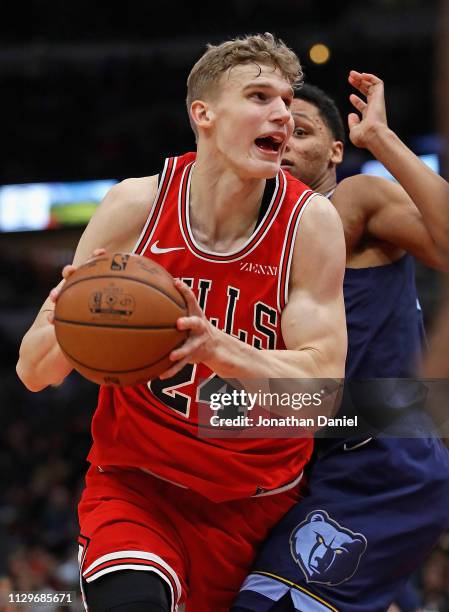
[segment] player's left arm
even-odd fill
[[[346,327],[343,293],[343,281],[346,255],[343,231],[339,215],[327,199],[317,196],[309,205],[302,218],[294,249],[289,290],[289,300],[282,314],[281,324],[286,350],[259,350],[227,334],[211,325],[202,312],[192,291],[180,281],[176,281],[176,285],[186,299],[190,316],[178,318],[178,328],[190,331],[189,337],[183,345],[171,353],[170,359],[176,363],[160,377],[171,378],[186,364],[203,362],[222,378],[233,379],[282,379],[343,378],[347,346]]]
[[[299,352],[302,358],[304,375],[326,378],[344,378],[347,343],[346,318],[343,291],[343,284],[346,262],[346,248],[342,224],[339,215],[333,205],[325,197],[316,197],[302,216],[294,249],[289,290],[289,300],[282,314],[282,330],[284,341],[289,353],[295,357],[295,352]],[[284,351],[273,351],[281,356]]]
[[[420,160],[387,125],[383,82],[375,75],[350,71],[349,82],[365,97],[365,101],[355,94],[351,94],[350,101],[359,114],[351,113],[348,118],[351,140],[355,146],[366,148],[378,159],[397,180],[400,186],[381,179],[373,180],[368,188],[369,193],[374,196],[374,203],[368,221],[368,232],[376,238],[403,248],[410,252],[426,264],[438,268],[446,268],[449,255],[449,184]]]
[[[340,182],[333,198],[333,203],[347,223],[352,211],[357,211],[363,219],[363,233],[366,237],[370,237],[409,252],[427,266],[440,269],[445,268],[445,259],[444,254],[434,238],[429,228],[436,220],[431,221],[420,211],[401,186],[390,180],[378,177],[366,175],[357,175],[346,178]],[[441,209],[445,208],[442,203]]]

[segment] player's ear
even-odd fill
[[[343,158],[344,146],[343,142],[341,141],[333,141],[331,149],[331,155],[330,160],[333,164],[337,165],[341,163]]]
[[[213,113],[210,108],[208,104],[204,101],[200,100],[195,100],[191,105],[190,109],[190,113],[192,120],[198,128],[207,128],[211,125],[213,118]]]

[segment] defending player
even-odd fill
[[[340,440],[330,438],[317,440],[316,460],[311,469],[308,495],[276,527],[262,549],[252,573],[244,583],[233,612],[325,612],[385,612],[410,573],[419,566],[449,522],[449,454],[438,438],[429,436],[433,428],[418,399],[408,382],[394,388],[387,382],[373,386],[380,403],[373,402],[371,416],[377,418],[382,407],[384,414],[394,414],[393,427],[398,437],[370,437]],[[441,268],[448,247],[449,217],[447,209],[449,190],[447,183],[423,164],[387,126],[382,81],[373,75],[351,71],[348,81],[366,98],[366,102],[353,93],[349,99],[361,115],[349,115],[350,139],[356,146],[368,148],[399,181],[403,188],[391,181],[361,174],[336,183],[336,165],[342,161],[344,133],[341,118],[334,102],[319,89],[308,85],[298,91],[292,107],[296,127],[284,154],[283,167],[331,199],[343,222],[347,248],[347,264],[344,287],[348,332],[347,378],[354,379],[413,377],[423,335],[421,312],[418,308],[411,253],[427,264]]]
[[[168,159],[159,176],[127,180],[112,189],[85,230],[76,252],[74,266],[86,260],[96,247],[141,254],[155,259],[181,280],[175,284],[188,302],[189,316],[178,319],[178,327],[191,332],[185,344],[170,355],[175,365],[159,379],[131,388],[102,387],[92,426],[93,442],[85,490],[79,507],[82,581],[90,610],[122,612],[175,610],[181,601],[193,612],[227,611],[253,561],[256,547],[279,519],[297,500],[302,470],[311,453],[312,439],[211,439],[198,436],[196,396],[219,375],[225,378],[342,378],[346,351],[346,332],[342,286],[344,271],[344,238],[338,214],[328,201],[279,169],[293,126],[290,106],[301,69],[297,57],[282,43],[268,34],[233,40],[210,48],[194,66],[189,76],[187,103],[192,126],[197,137],[197,152]],[[71,370],[56,342],[48,313],[58,296],[59,288],[54,290],[23,340],[17,370],[27,388],[36,391],[62,380]],[[271,271],[262,281],[250,263],[265,264]],[[75,268],[71,265],[63,271],[66,278]]]

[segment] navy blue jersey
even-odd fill
[[[391,264],[375,267],[357,269],[347,268],[344,280],[344,295],[346,311],[348,335],[348,353],[346,363],[346,379],[395,378],[406,378],[416,375],[416,365],[421,353],[424,336],[422,314],[417,298],[413,258],[408,254]]]
[[[425,338],[422,313],[418,301],[415,280],[414,259],[407,253],[394,263],[370,268],[346,268],[344,283],[344,292],[348,337],[348,352],[346,362],[346,385],[338,417],[359,415],[359,425],[356,431],[335,428],[321,430],[317,436],[317,450],[324,453],[331,446],[351,437],[357,443],[366,436],[376,435],[383,431],[396,435],[413,435],[416,430],[433,429],[427,415],[422,413],[427,388],[418,381],[411,380],[416,376]]]

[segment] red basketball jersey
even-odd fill
[[[133,387],[101,387],[98,406],[93,419],[92,430],[94,442],[89,457],[90,462],[100,466],[113,465],[139,468],[184,487],[190,488],[215,501],[222,501],[283,490],[298,481],[312,450],[312,440],[308,438],[211,438],[199,436],[197,399],[203,389],[218,379],[204,364],[187,366],[171,380],[155,380]],[[285,349],[281,331],[281,313],[288,299],[288,284],[293,248],[302,213],[315,194],[303,184],[281,170],[275,179],[267,181],[264,197],[264,213],[251,237],[240,249],[227,253],[208,252],[196,243],[189,224],[189,188],[196,154],[190,153],[179,157],[167,159],[159,180],[159,187],[155,203],[133,252],[150,258],[165,267],[173,276],[182,278],[192,289],[209,321],[220,329],[259,349]]]

